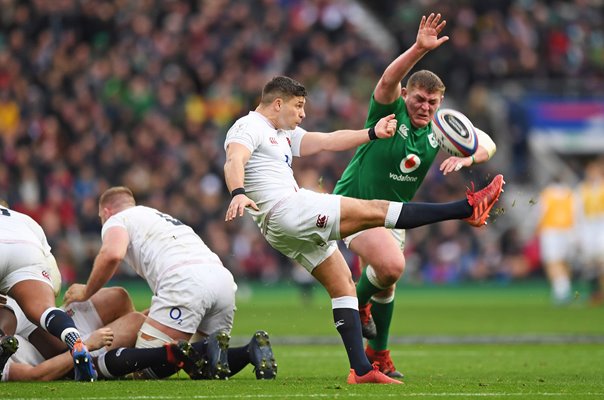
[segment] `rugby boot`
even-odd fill
[[[371,314],[371,309],[372,303],[367,304],[359,307],[359,313],[361,322],[362,334],[363,337],[370,340],[375,338],[377,335],[377,329],[374,321]]]
[[[96,381],[98,376],[94,366],[92,358],[87,348],[79,337],[74,344],[71,352],[74,362],[75,381]]]
[[[164,346],[166,347],[168,355],[167,360],[171,363],[184,370],[193,380],[210,379],[210,376],[204,376],[204,369],[208,362],[206,358],[201,355],[190,343],[184,340],[179,340],[178,342],[166,343]]]
[[[475,227],[485,226],[491,209],[498,200],[500,195],[503,191],[503,186],[505,182],[502,175],[500,174],[495,176],[489,185],[477,192],[474,191],[474,185],[472,182],[472,189],[467,190],[466,195],[468,202],[473,208],[473,214],[464,220],[469,224]]]
[[[255,333],[248,345],[248,350],[251,362],[254,366],[254,370],[257,379],[275,379],[277,372],[277,365],[270,343],[269,337],[267,332],[260,330],[255,332]]]
[[[215,379],[226,380],[230,375],[230,371],[228,363],[228,350],[230,338],[229,334],[222,331],[218,331],[208,337],[207,342],[206,356],[207,362],[204,366],[203,371],[204,376],[210,379]]]
[[[373,364],[373,369],[364,375],[358,376],[353,368],[351,370],[346,382],[349,384],[364,384],[368,383],[383,384],[403,384],[403,382],[395,379],[391,378],[379,371],[379,368],[377,364]]]
[[[366,346],[365,352],[370,362],[374,363],[378,365],[380,371],[386,375],[392,378],[403,378],[404,376],[401,372],[396,369],[391,358],[389,350],[375,351],[370,346]]]
[[[17,339],[13,336],[2,336],[0,339],[0,379],[2,376],[2,372],[6,364],[10,358],[18,349],[19,343]]]

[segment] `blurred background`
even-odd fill
[[[441,77],[447,87],[443,106],[459,109],[495,140],[499,150],[491,162],[444,177],[438,171],[439,158],[414,200],[440,202],[460,198],[473,180],[479,187],[497,173],[504,173],[508,186],[487,228],[477,230],[455,220],[407,232],[407,268],[403,281],[411,285],[434,285],[481,281],[507,283],[528,279],[545,280],[538,237],[543,227],[540,195],[552,182],[567,187],[575,200],[567,258],[575,282],[592,282],[591,301],[598,304],[596,279],[602,274],[601,255],[586,252],[580,240],[583,224],[591,217],[590,237],[600,237],[604,226],[604,193],[587,210],[580,196],[586,186],[603,193],[604,115],[604,2],[600,0],[551,1],[541,0],[445,1],[275,0],[0,0],[0,195],[14,209],[29,214],[43,226],[61,270],[64,285],[87,277],[100,242],[97,196],[111,185],[126,185],[134,191],[138,202],[164,211],[192,226],[230,269],[243,289],[248,281],[268,285],[284,282],[309,283],[310,276],[268,246],[250,217],[225,225],[224,217],[230,198],[223,179],[224,139],[230,124],[256,106],[263,84],[274,76],[286,74],[304,83],[309,91],[305,129],[326,131],[363,126],[370,95],[386,65],[414,42],[421,15],[439,11],[448,22],[444,32],[451,40],[424,58],[414,69],[430,69]],[[323,154],[293,162],[300,186],[330,192],[354,152]],[[343,248],[355,274],[357,260]],[[122,268],[122,277],[132,276],[129,268]]]

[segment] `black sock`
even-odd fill
[[[372,368],[364,351],[360,319],[358,310],[348,308],[333,308],[333,314],[335,325],[341,337],[347,352],[351,368],[353,368],[358,376],[364,375],[369,372]]]
[[[402,210],[396,223],[395,227],[399,229],[408,229],[429,224],[446,220],[469,218],[472,215],[473,209],[469,204],[467,200],[461,200],[453,202],[436,204],[434,203],[419,203],[415,202],[403,204]]]
[[[62,310],[57,308],[53,308],[45,312],[44,324],[43,328],[56,337],[62,340],[72,350],[75,342],[80,336],[73,320],[69,315]]]
[[[204,355],[206,354],[207,350],[207,338],[193,343],[191,343],[191,345],[199,354]]]
[[[228,360],[230,371],[231,371],[230,376],[233,376],[247,366],[251,362],[248,350],[249,345],[245,345],[245,346],[233,348],[229,347],[227,355],[228,355]]]
[[[244,368],[251,362],[248,351],[248,345],[234,348],[233,347],[229,347],[227,352],[229,368],[231,372],[229,376],[232,376],[239,372]],[[205,354],[207,350],[207,344],[206,340],[202,340],[191,344],[199,354]]]
[[[105,371],[112,375],[107,377],[120,377],[130,373],[147,369],[147,373],[152,372],[151,376],[157,378],[164,378],[172,375],[179,370],[175,365],[171,364],[167,361],[167,351],[165,347],[159,347],[155,348],[123,348],[112,350],[99,357],[99,369],[102,374]]]

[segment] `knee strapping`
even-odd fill
[[[165,343],[169,343],[173,341],[173,339],[165,333],[145,322],[141,327],[137,335],[137,340],[135,346],[137,348],[149,348],[160,347],[164,345]],[[146,339],[141,336],[144,334],[152,338]]]
[[[379,289],[384,290],[388,288],[389,286],[383,287],[385,286],[381,285],[377,277],[377,275],[374,268],[370,265],[369,264],[366,268],[366,272],[367,278],[372,285]]]

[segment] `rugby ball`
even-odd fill
[[[435,114],[432,121],[432,126],[434,135],[441,148],[452,156],[463,157],[467,157],[475,153],[478,146],[478,141],[476,131],[471,121],[463,113],[450,109],[438,109]]]

